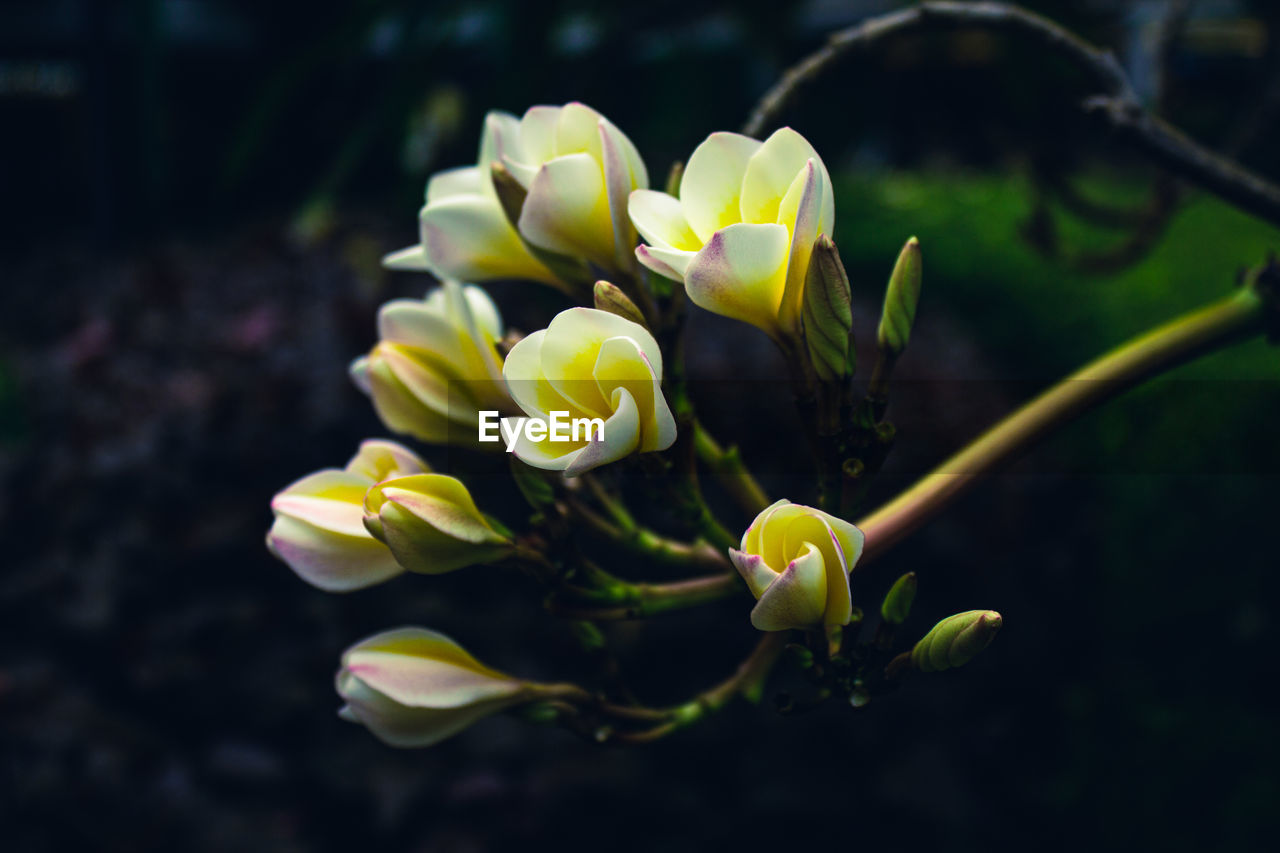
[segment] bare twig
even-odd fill
[[[812,81],[844,57],[893,36],[910,32],[977,27],[1012,34],[1035,42],[1046,51],[1066,60],[1083,72],[1100,91],[1083,102],[1085,110],[1104,119],[1116,134],[1162,167],[1262,219],[1280,224],[1280,188],[1232,161],[1210,151],[1141,106],[1128,79],[1113,53],[1096,47],[1048,19],[1013,5],[993,2],[928,2],[873,19],[834,34],[826,45],[785,72],[780,81],[762,97],[742,131],[755,137],[775,122],[802,86]]]

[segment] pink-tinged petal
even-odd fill
[[[382,742],[395,748],[419,748],[433,745],[461,731],[484,717],[505,709],[518,700],[504,699],[483,703],[477,703],[454,709],[439,709],[417,708],[401,705],[371,689],[350,672],[339,672],[337,690],[347,703],[338,712],[342,719],[363,725]]]
[[[636,248],[636,257],[645,266],[657,274],[678,282],[684,282],[687,269],[689,265],[696,256],[695,252],[641,245]]]
[[[400,271],[415,271],[426,272],[431,270],[423,246],[419,244],[386,254],[382,259],[382,265],[388,269]]]
[[[431,204],[454,196],[483,195],[491,191],[484,186],[490,181],[488,175],[475,166],[451,169],[436,173],[428,181],[426,192],[426,203]]]
[[[349,366],[348,373],[354,385],[363,393],[367,395],[372,395],[372,386],[369,374],[369,358],[366,356],[361,356],[353,360]]]
[[[546,250],[569,256],[583,257],[603,267],[609,268],[615,265],[613,225],[601,165],[587,153],[578,153],[559,157],[543,165],[531,183],[518,223],[519,233],[532,244]]]
[[[420,214],[422,244],[431,269],[438,277],[472,281],[499,279],[527,279],[554,284],[558,281],[552,273],[529,254],[496,199],[485,196],[453,196],[425,206]]]
[[[602,437],[598,441],[594,435],[564,471],[566,477],[572,477],[606,464],[622,459],[636,451],[640,442],[640,413],[632,396],[626,389],[620,387],[615,390],[612,402],[615,410],[605,421]]]
[[[767,565],[761,556],[747,553],[736,549],[729,549],[729,555],[732,562],[747,584],[753,595],[758,599],[777,579],[780,575]]]
[[[364,532],[359,536],[348,536],[320,529],[306,522],[280,514],[266,537],[269,550],[305,581],[327,592],[346,592],[383,582],[402,573],[403,569],[396,561],[387,547]]]
[[[799,173],[782,201],[779,212],[779,223],[787,227],[791,233],[791,244],[786,283],[779,319],[782,328],[798,334],[806,279],[814,244],[818,236],[819,217],[823,199],[823,188],[815,161],[810,159]]]
[[[734,223],[743,221],[739,211],[742,183],[750,158],[760,149],[761,143],[749,137],[734,133],[718,132],[711,135],[695,149],[688,162],[682,179],[679,196],[687,221],[701,242],[709,241],[714,233]]]
[[[786,269],[789,256],[789,235],[786,228],[775,224],[735,224],[715,233],[707,244],[694,258],[685,272],[685,284],[690,300],[706,310],[752,324],[775,336],[779,332],[778,314],[786,283]]]
[[[751,622],[759,631],[770,631],[813,627],[822,625],[826,606],[826,576],[821,552],[811,545],[803,554],[793,560],[761,596],[751,615]]]
[[[402,344],[430,351],[448,353],[458,348],[459,330],[446,319],[442,311],[434,310],[427,301],[412,299],[395,299],[383,304],[378,313],[378,336],[381,341],[396,344]]]
[[[647,170],[638,150],[629,138],[609,120],[601,116],[599,120],[601,126],[615,141],[625,161],[631,190],[649,188],[649,176]]]
[[[704,244],[691,229],[685,217],[682,205],[678,199],[663,192],[640,189],[629,194],[628,214],[639,232],[652,247],[664,249],[674,249],[695,253]]]
[[[743,222],[778,222],[779,205],[798,174],[810,159],[814,160],[824,176],[826,171],[821,159],[807,140],[790,128],[781,128],[771,135],[751,157],[745,171],[742,183],[740,210]]]
[[[525,689],[525,682],[512,678],[483,665],[447,636],[427,629],[408,627],[379,633],[354,645],[342,657],[342,668],[356,676],[369,687],[398,703],[412,707],[447,709],[514,696]]]
[[[622,148],[620,131],[600,121],[598,129],[600,138],[604,180],[614,239],[614,268],[627,269],[638,238],[635,229],[627,213],[629,195],[635,187],[628,162]]]

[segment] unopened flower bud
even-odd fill
[[[395,747],[423,747],[439,742],[482,718],[531,699],[538,687],[484,666],[447,636],[426,629],[407,627],[376,634],[345,651],[336,680],[337,691],[346,703],[338,712],[344,719],[363,724],[383,742]]]
[[[406,448],[389,441],[365,441],[345,469],[329,469],[313,473],[292,484],[274,497],[271,505],[275,520],[267,536],[267,547],[305,581],[329,592],[344,592],[386,581],[404,571],[386,546],[371,536],[363,524],[365,494],[374,484],[389,477],[419,474],[430,471],[424,462]]]
[[[907,620],[917,589],[917,577],[913,571],[898,578],[885,596],[881,606],[881,616],[884,621],[892,625],[899,625]]]
[[[593,292],[595,308],[605,311],[631,321],[641,326],[647,326],[642,313],[632,300],[618,287],[607,281],[602,280],[595,283]]]
[[[385,543],[401,566],[410,571],[427,574],[439,574],[498,559],[510,553],[514,545],[510,537],[496,530],[478,509],[466,487],[456,478],[438,474],[420,475],[393,479],[379,483],[369,490],[364,499],[364,525],[375,538]]]
[[[878,333],[878,345],[881,351],[896,359],[907,346],[914,319],[922,285],[922,258],[919,243],[915,236],[907,241],[896,262],[887,287]]]
[[[810,259],[804,292],[803,311],[804,334],[811,362],[819,380],[832,381],[846,378],[853,373],[855,356],[851,344],[852,314],[850,284],[835,244],[828,236],[819,234]]]
[[[965,664],[988,646],[1001,626],[1003,618],[996,611],[973,610],[947,617],[935,625],[915,646],[911,654],[911,661],[917,669],[923,672],[939,671]]]

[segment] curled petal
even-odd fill
[[[751,224],[739,223],[717,232],[689,265],[685,274],[686,288],[691,301],[712,312],[750,323],[773,335],[779,334],[778,313],[784,293],[789,252],[789,235],[785,227],[775,224]]]
[[[729,549],[729,556],[735,567],[746,582],[753,595],[758,598],[763,595],[770,585],[778,578],[779,574],[767,565],[762,557],[757,554],[749,554],[736,549]]]
[[[793,560],[761,596],[751,615],[752,624],[760,631],[774,631],[809,627],[822,624],[826,606],[827,582],[822,553],[811,544],[805,552]]]
[[[678,282],[684,282],[688,266],[696,256],[696,252],[662,248],[654,246],[639,245],[636,249],[636,257],[647,268],[660,275]]]
[[[472,166],[447,170],[434,174],[428,181],[425,200],[428,205],[455,196],[479,196],[493,193],[487,173],[483,173],[479,167]]]
[[[790,128],[781,128],[773,133],[750,158],[742,180],[740,208],[742,222],[778,222],[780,203],[799,174],[811,158],[818,165],[825,187],[830,187],[830,180],[819,156],[807,140]],[[833,225],[833,201],[824,200],[819,219],[820,224]]]
[[[425,272],[431,270],[423,247],[419,244],[386,254],[382,259],[382,265],[388,269],[403,271],[420,271]]]

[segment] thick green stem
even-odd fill
[[[1058,428],[1142,382],[1187,361],[1265,331],[1267,305],[1253,287],[1246,287],[1231,297],[1181,317],[1127,343],[1087,365],[1001,421],[902,494],[858,523],[866,536],[866,548],[860,567],[933,517],[977,481]]]
[[[727,558],[723,551],[702,540],[690,543],[668,538],[640,525],[635,525],[629,529],[620,528],[576,500],[571,499],[566,502],[566,510],[571,512],[593,532],[612,543],[633,553],[659,563],[689,568],[697,567],[705,570],[730,569]]]
[[[567,587],[548,600],[547,607],[553,614],[569,618],[596,621],[612,621],[644,618],[672,610],[688,608],[730,597],[745,591],[745,586],[737,573],[727,573],[662,584],[632,583],[618,579],[595,568],[590,575],[595,588]]]
[[[710,469],[720,484],[743,510],[753,517],[772,503],[763,489],[744,463],[736,447],[723,448],[700,422],[694,422],[694,442],[697,455]]]

